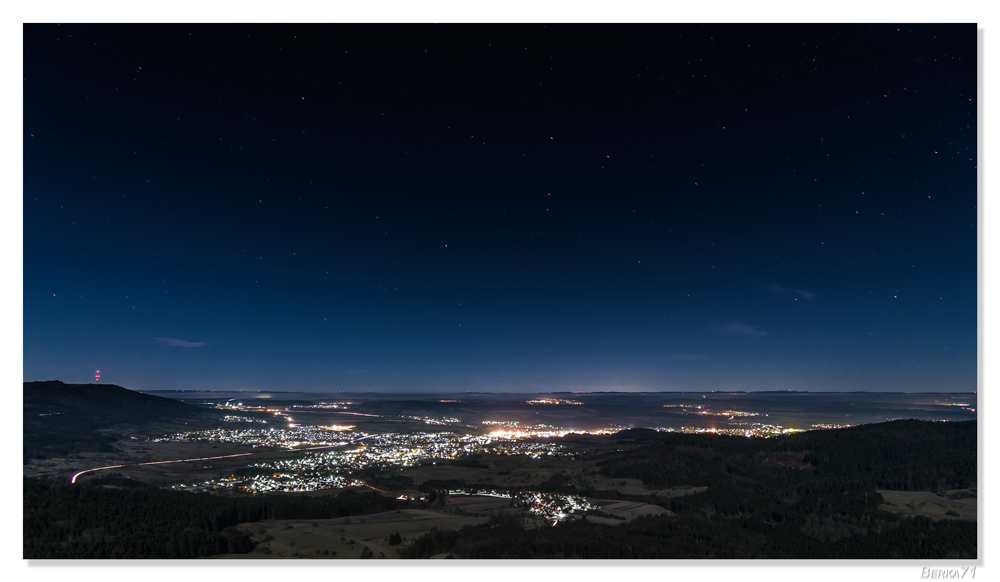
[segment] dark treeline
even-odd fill
[[[977,471],[977,421],[953,422],[936,422],[904,420],[835,430],[810,431],[768,439],[749,439],[744,437],[700,434],[662,433],[642,430],[622,431],[617,438],[641,442],[641,447],[612,455],[601,463],[601,473],[609,477],[636,478],[653,487],[668,487],[681,485],[708,486],[740,479],[765,480],[780,476],[783,472],[767,461],[774,453],[798,453],[819,477],[864,481],[882,489],[911,490],[931,490],[937,488],[962,488],[975,486]]]
[[[462,558],[482,559],[599,558],[684,559],[814,559],[818,558],[873,559],[898,559],[972,558],[976,556],[976,526],[975,522],[945,521],[935,522],[927,518],[896,519],[869,527],[862,533],[826,540],[803,534],[793,527],[772,525],[756,519],[720,520],[693,513],[671,517],[646,517],[615,526],[582,522],[560,523],[557,527],[525,528],[519,524],[498,520],[478,526],[468,526],[458,531],[440,531],[433,529],[402,551],[403,556],[409,558],[425,558],[448,551]]]
[[[450,552],[464,558],[822,558],[882,559],[973,558],[977,557],[977,522],[900,516],[877,509],[883,500],[876,489],[940,490],[976,486],[977,422],[953,423],[898,421],[839,430],[813,431],[769,439],[669,433],[641,430],[622,431],[617,438],[639,446],[609,455],[599,466],[599,472],[610,477],[640,479],[650,487],[709,486],[705,492],[670,498],[590,490],[574,486],[566,476],[555,475],[540,487],[545,490],[658,504],[676,514],[644,518],[615,526],[575,521],[538,529],[525,528],[516,520],[494,520],[491,524],[465,528],[461,532],[431,531],[406,549],[405,556],[417,558]]]
[[[388,511],[412,505],[374,493],[359,493],[349,490],[334,496],[261,495],[252,497],[226,498],[205,494],[161,490],[137,483],[124,488],[112,478],[115,488],[89,484],[72,485],[24,478],[23,555],[24,559],[63,558],[190,558],[225,553],[246,553],[254,548],[249,536],[233,527],[240,523],[271,519],[324,519]]]

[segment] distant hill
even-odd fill
[[[66,384],[60,381],[45,381],[23,383],[23,439],[24,459],[56,457],[76,452],[108,450],[115,438],[98,431],[122,424],[141,426],[148,423],[178,423],[219,417],[222,413],[212,410],[198,408],[172,399],[140,393],[116,385],[84,384]]]
[[[112,384],[66,384],[60,381],[45,381],[41,382],[24,382],[23,387],[23,410],[25,417],[43,414],[70,413],[76,416],[90,417],[94,420],[100,419],[111,424],[120,423],[135,423],[143,419],[186,417],[197,417],[203,412],[194,407],[172,399],[140,393]]]

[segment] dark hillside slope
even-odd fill
[[[216,411],[197,408],[175,400],[132,391],[116,385],[68,384],[58,381],[24,382],[23,387],[23,415],[24,459],[54,457],[85,451],[106,451],[115,438],[97,431],[122,424],[139,425],[156,422],[160,423],[183,422],[220,417]]]
[[[66,384],[60,381],[24,382],[23,387],[24,416],[59,413],[71,413],[77,417],[85,417],[112,424],[120,422],[135,422],[136,418],[144,417],[152,419],[159,418],[198,417],[202,411],[179,401],[132,391],[116,385],[84,384]]]
[[[660,505],[673,512],[612,526],[580,520],[543,528],[525,528],[516,517],[454,531],[430,531],[404,549],[404,557],[421,558],[449,552],[463,558],[541,558],[878,559],[972,559],[978,557],[977,522],[904,516],[884,511],[880,489],[939,491],[977,486],[977,421],[945,422],[902,420],[836,430],[812,431],[766,439],[706,434],[658,433],[646,430],[624,430],[613,437],[624,446],[598,462],[599,472],[609,478],[638,478],[651,487],[707,486],[706,490],[679,497],[614,495],[619,498]],[[543,488],[609,499],[609,492],[588,490],[552,479]]]
[[[876,488],[910,490],[955,489],[975,486],[977,475],[977,421],[937,422],[914,420],[898,420],[843,429],[810,431],[767,439],[749,439],[745,437],[703,434],[659,433],[643,429],[632,429],[618,433],[615,439],[636,441],[639,447],[611,455],[600,463],[602,474],[615,478],[638,478],[653,488],[682,485],[707,486],[734,481],[762,481],[785,474],[791,466],[822,477],[869,483]]]
[[[232,528],[237,524],[265,519],[324,519],[377,513],[412,507],[410,503],[383,496],[375,492],[362,493],[346,490],[335,496],[307,497],[282,494],[257,495],[253,497],[223,498],[205,493],[191,493],[156,489],[137,482],[125,489],[103,487],[108,481],[98,480],[85,484],[54,483],[31,479],[23,479],[23,559],[189,558],[224,553],[247,553],[254,547],[248,534]]]

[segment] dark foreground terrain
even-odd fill
[[[543,484],[546,491],[581,494],[606,499],[628,499],[661,506],[670,512],[612,525],[582,518],[539,528],[515,509],[492,511],[486,522],[456,530],[432,529],[416,538],[385,540],[401,558],[423,558],[445,555],[461,558],[817,558],[894,559],[977,558],[977,521],[892,513],[879,508],[885,501],[878,490],[925,491],[944,501],[957,490],[976,495],[977,422],[896,421],[837,430],[812,431],[768,439],[670,433],[635,429],[604,437],[617,444],[592,467],[605,479],[638,479],[651,490],[649,496],[586,490],[587,481],[568,472],[555,474]],[[336,496],[280,495],[232,497],[164,491],[129,479],[107,477],[79,485],[24,479],[24,558],[188,558],[221,554],[267,553],[266,544],[234,526],[267,520],[321,520],[415,508],[448,512],[446,489],[476,486],[472,483],[423,483],[427,501],[396,501],[391,493],[345,491]],[[667,498],[652,495],[652,489],[673,486],[708,487],[691,495]],[[373,476],[373,483],[386,485],[389,481]],[[360,558],[379,557],[361,550]],[[319,551],[307,557],[332,557]]]
[[[85,452],[111,452],[115,450],[114,444],[122,435],[150,429],[159,432],[172,428],[188,428],[217,425],[223,414],[215,410],[194,407],[172,399],[140,393],[113,384],[66,384],[60,381],[23,382],[23,458],[26,465],[30,459],[60,458]]]
[[[917,421],[896,421],[833,431],[815,431],[764,440],[706,435],[661,434],[643,430],[623,431],[616,438],[641,443],[639,447],[611,456],[601,463],[603,475],[638,478],[653,488],[683,484],[709,486],[704,492],[668,500],[639,496],[619,496],[661,505],[675,514],[641,518],[616,526],[590,524],[584,519],[550,528],[527,530],[499,516],[489,525],[467,527],[458,532],[432,531],[403,550],[406,557],[428,557],[446,552],[462,558],[804,558],[889,559],[977,558],[977,522],[897,515],[878,509],[883,500],[877,489],[938,491],[942,501],[948,489],[976,487],[976,422],[936,423]]]

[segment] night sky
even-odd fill
[[[977,124],[976,25],[114,25],[24,25],[23,98],[23,380],[101,381],[134,389],[459,391],[674,390],[974,391],[977,378]]]

